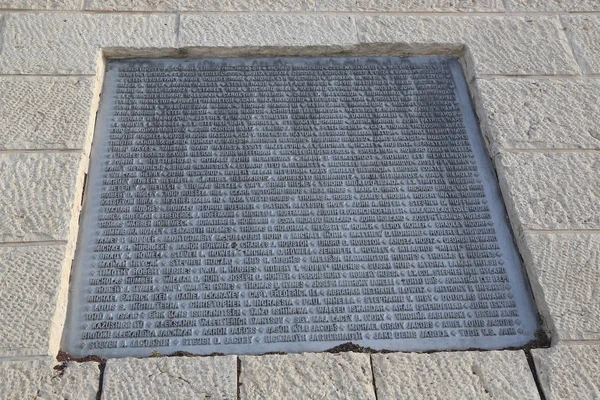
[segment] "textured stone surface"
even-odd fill
[[[58,400],[95,400],[99,385],[100,371],[97,363],[92,362],[82,363],[68,363],[62,373],[54,368],[58,363],[48,356],[47,358],[23,361],[0,361],[0,399],[5,400],[37,399]]]
[[[356,43],[356,33],[354,23],[351,17],[343,16],[311,16],[301,15],[297,16],[275,15],[214,15],[182,15],[179,42],[180,47],[191,46],[222,46],[226,47],[259,46],[307,46],[330,45],[346,46]]]
[[[539,399],[538,392],[524,353],[520,351],[495,351],[491,352],[459,352],[424,354],[412,353],[372,354],[373,372],[378,399],[496,399]]]
[[[506,0],[506,10],[509,11],[596,11],[600,10],[600,2],[597,0]]]
[[[81,7],[81,0],[0,0],[0,9],[10,9],[19,10],[23,9],[40,10],[79,10]]]
[[[527,233],[525,237],[526,245],[523,254],[528,269],[528,273],[538,301],[543,301],[548,310],[550,322],[558,340],[600,340],[600,234],[575,234]]]
[[[349,352],[340,354],[320,353],[313,353],[278,355],[250,356],[241,357],[240,394],[240,399],[375,399],[369,355]]]
[[[106,366],[104,378],[103,393],[103,400],[126,399],[164,399],[168,398],[179,399],[235,399],[237,391],[237,360],[235,356],[220,356],[216,357],[168,357],[137,359],[133,358],[115,359],[109,359]]]
[[[94,83],[92,78],[30,77],[0,77],[0,149],[40,149],[59,148],[84,149],[89,139],[89,133],[88,128],[92,102]]]
[[[316,0],[271,0],[267,1],[261,0],[88,0],[85,8],[89,10],[124,10],[147,11],[196,11],[200,12],[213,11],[301,11],[314,10],[314,5]]]
[[[600,73],[600,15],[595,14],[583,15],[563,17],[567,30],[567,34],[571,41],[576,56],[584,72],[597,74]],[[598,3],[600,10],[600,1]]]
[[[600,398],[600,344],[592,345],[573,345],[569,346],[561,345],[547,349],[532,349],[533,358],[544,395],[547,400],[595,400]]]
[[[29,247],[0,247],[0,299],[2,299],[2,308],[0,330],[0,357],[40,355],[52,355],[57,354],[65,316],[70,261],[67,263],[67,252],[65,246],[31,246]]]
[[[600,229],[600,214],[598,210],[600,203],[600,153],[584,153],[566,152],[564,153],[504,153],[495,159],[500,183],[509,214],[523,229]]]
[[[482,129],[492,146],[492,154],[500,148],[538,149],[550,149],[554,148],[571,149],[581,148],[592,149],[600,149],[600,121],[597,117],[600,113],[600,103],[597,98],[600,91],[600,81],[590,80],[504,79],[484,79],[476,81],[480,95],[477,109]]]
[[[73,228],[73,220],[79,208],[83,176],[82,155],[77,153],[20,153],[16,154],[0,154],[0,222],[0,242],[29,241],[68,240]]]
[[[504,11],[504,6],[501,0],[430,0],[426,1],[420,0],[317,0],[317,7],[319,11],[362,11],[366,12],[389,11],[483,11]]]
[[[13,74],[95,74],[98,61],[99,48],[163,48],[174,47],[176,34],[175,29],[176,15],[85,14],[75,13],[44,13],[38,14],[20,13],[5,16],[2,49],[0,56],[0,73]]]
[[[360,43],[386,44],[398,43],[404,46],[399,48],[410,54],[429,54],[447,49],[456,53],[463,44],[467,45],[475,63],[474,67],[476,74],[573,74],[579,71],[557,17],[456,17],[379,16],[377,17],[356,17]]]

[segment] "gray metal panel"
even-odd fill
[[[494,172],[474,116],[460,64],[454,58],[285,58],[118,60],[108,64],[94,142],[63,347],[71,355],[136,356],[183,351],[201,354],[321,351],[348,342],[380,350],[496,349],[523,345],[532,340],[540,325],[513,240]]]

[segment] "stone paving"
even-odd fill
[[[594,0],[63,0],[0,0],[0,399],[43,398],[90,399],[182,397],[191,398],[367,398],[465,398],[596,399],[600,397],[600,99],[600,1]],[[112,359],[106,363],[57,361],[68,296],[69,277],[105,59],[117,56],[338,55],[457,55],[463,61],[481,127],[497,172],[512,225],[551,348],[489,352],[456,352],[425,354],[366,354],[360,353],[133,359]]]

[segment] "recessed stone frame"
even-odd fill
[[[471,96],[478,116],[486,112],[477,83],[474,61],[467,45],[461,44],[437,44],[417,45],[386,43],[380,44],[376,43],[347,46],[265,47],[195,47],[175,49],[152,49],[104,48],[97,53],[97,65],[93,85],[87,89],[91,92],[91,109],[89,113],[89,127],[83,146],[83,156],[61,161],[62,171],[65,175],[65,179],[76,177],[72,190],[74,206],[71,210],[71,220],[68,227],[64,227],[68,232],[69,242],[60,250],[53,248],[57,254],[50,255],[54,268],[51,272],[59,277],[55,284],[54,293],[49,293],[55,302],[54,306],[47,303],[48,310],[37,310],[53,316],[48,319],[49,327],[42,326],[38,329],[48,331],[48,338],[41,337],[37,338],[41,345],[48,348],[46,355],[56,355],[60,349],[60,342],[65,321],[72,261],[74,256],[80,210],[82,204],[92,142],[107,59],[129,58],[240,57],[311,57],[414,56],[453,56],[458,57],[465,73]],[[486,126],[481,123],[481,128],[498,174],[501,189],[519,249],[523,254],[528,249],[523,227],[519,220],[515,203],[510,195],[510,186],[506,179],[506,169],[498,165],[497,159],[502,153],[486,135]],[[539,283],[533,280],[531,284],[546,334],[551,336],[554,329],[547,306],[544,301]],[[21,255],[18,250],[6,255],[17,264],[25,257],[45,262],[48,255],[35,254],[37,249],[33,249]],[[30,355],[28,351],[16,351],[7,351],[6,355]],[[50,282],[57,279],[53,276],[45,276]],[[32,282],[32,286],[44,282]],[[0,247],[0,257],[4,256]],[[40,353],[44,354],[44,350],[39,348]]]
[[[382,56],[450,56],[457,57],[465,73],[473,103],[477,111],[481,110],[478,103],[480,103],[473,66],[473,61],[467,46],[459,44],[450,45],[407,46],[395,44],[364,44],[341,48],[324,46],[304,47],[262,47],[250,48],[246,47],[234,48],[218,48],[210,47],[202,48],[198,47],[173,50],[157,50],[110,48],[103,49],[99,57],[97,72],[97,89],[102,88],[103,78],[107,61],[111,59],[136,58],[197,58],[220,57],[355,57]],[[539,332],[537,340],[529,345],[535,347],[545,344],[547,338],[552,332],[546,323],[542,328],[546,332]],[[522,237],[523,228],[515,223],[514,215],[511,219],[515,240]],[[508,212],[512,216],[506,196],[506,189],[505,184],[501,179],[502,191]],[[94,105],[92,114],[96,115],[101,93],[98,93]],[[522,238],[519,242],[519,248],[525,245]],[[490,144],[487,139],[486,144],[490,149]],[[524,285],[529,289],[529,282]],[[526,271],[524,279],[528,280]],[[548,321],[542,316],[542,321]],[[496,155],[500,154],[499,150]]]
[[[504,199],[545,329],[554,342],[600,339],[600,314],[596,290],[600,278],[597,269],[600,217],[594,207],[598,198],[594,188],[600,187],[600,177],[595,171],[600,162],[593,130],[599,123],[592,118],[599,108],[589,99],[600,89],[597,81],[585,79],[562,26],[570,26],[575,18],[542,17],[418,16],[391,15],[381,17],[232,15],[170,15],[34,14],[27,13],[5,16],[2,21],[4,32],[31,30],[33,34],[64,22],[72,25],[50,45],[35,42],[20,48],[16,40],[4,40],[0,60],[0,73],[7,74],[4,100],[18,109],[18,115],[5,117],[10,126],[20,127],[28,118],[37,123],[37,111],[44,109],[43,132],[31,128],[0,131],[8,136],[0,156],[0,190],[12,195],[1,197],[0,263],[4,268],[0,292],[6,300],[5,324],[0,327],[0,357],[57,355],[64,324],[70,270],[95,119],[106,58],[135,57],[270,56],[453,55],[462,60],[482,130],[497,171]],[[561,109],[565,98],[581,107],[581,115],[570,116]],[[136,37],[124,32],[123,27],[137,31]],[[566,124],[573,134],[569,135],[561,131]],[[88,27],[76,30],[77,23]]]

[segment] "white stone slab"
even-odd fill
[[[596,153],[577,152],[565,152],[563,153],[503,153],[495,159],[500,184],[509,214],[515,227],[520,226],[525,229],[600,229],[600,215],[597,208],[600,203],[600,155]]]
[[[76,219],[79,209],[84,173],[84,156],[79,153],[8,153],[0,155],[0,226],[0,241],[6,242],[60,240],[65,241],[71,239],[76,227]]]
[[[501,148],[510,149],[600,149],[600,121],[597,117],[600,113],[600,103],[597,98],[600,91],[600,81],[590,80],[509,79],[501,79],[477,79],[477,86],[480,95],[476,102],[478,114],[483,132],[491,145],[491,152],[495,155]]]
[[[554,331],[555,340],[600,340],[600,234],[549,234],[528,233],[525,237],[525,244],[523,254],[536,299],[547,309],[546,321]]]
[[[27,10],[79,10],[81,7],[81,0],[0,0],[0,9]]]
[[[502,0],[430,0],[426,1],[420,0],[404,0],[400,1],[396,0],[318,0],[317,5],[318,11],[349,11],[370,12],[401,11],[405,12],[416,11],[464,12],[469,11],[492,12],[499,12],[504,11],[504,6]]]
[[[537,373],[546,400],[594,400],[600,398],[600,345],[596,343],[588,345],[583,344],[566,346],[562,345],[548,349],[538,349],[532,350],[533,358],[535,362]]]
[[[0,357],[42,355],[55,355],[58,351],[65,318],[70,262],[72,255],[67,253],[66,246],[31,246],[29,247],[0,247],[0,299],[2,299],[2,311],[0,315]]]
[[[108,10],[113,11],[117,10],[138,11],[194,11],[203,12],[226,11],[277,11],[281,12],[300,11],[305,11],[314,9],[315,0],[204,0],[163,0],[159,1],[155,0],[89,0],[85,5],[85,10]]]
[[[17,13],[5,16],[2,49],[0,56],[0,74],[95,74],[100,48],[125,48],[136,49],[171,48],[175,46],[176,15],[122,14],[43,13],[39,14],[27,13]]]
[[[425,354],[410,353],[372,354],[373,372],[378,399],[485,399],[540,399],[524,353],[520,351],[493,351],[491,352],[460,352]]]
[[[46,358],[23,361],[0,361],[0,399],[5,400],[37,399],[58,400],[95,400],[98,392],[100,373],[98,364],[93,362],[79,363],[70,362],[62,372],[53,368],[60,363],[47,356]]]
[[[16,76],[14,77],[0,77],[0,149],[85,149],[91,139],[88,130],[94,86],[93,78],[30,77]]]
[[[219,356],[217,357],[168,357],[139,359],[129,358],[108,360],[105,371],[103,389],[103,400],[126,399],[235,399],[237,391],[237,360],[235,356]]]
[[[346,16],[276,15],[195,14],[181,15],[181,23],[179,41],[179,47],[241,47],[276,46],[280,47],[305,46],[346,46],[356,44],[356,32],[353,18]]]
[[[600,10],[600,3],[596,0],[506,0],[506,7],[507,11],[596,11]]]
[[[578,72],[578,67],[572,55],[558,17],[469,17],[427,16],[423,17],[398,15],[399,16],[357,17],[357,25],[360,42],[374,44],[400,44],[406,53],[430,54],[434,52],[438,53],[444,50],[457,53],[466,45],[475,62],[474,69],[477,74],[507,74],[516,75],[539,74],[573,74]]]
[[[322,353],[310,353],[281,355],[247,356],[241,357],[240,392],[240,400],[262,399],[375,399],[369,355],[348,352],[338,354]]]
[[[568,16],[562,18],[567,28],[567,34],[571,41],[577,59],[580,64],[582,69],[585,73],[596,74],[600,73],[600,15],[596,14]],[[598,7],[600,10],[600,2],[598,2]]]

